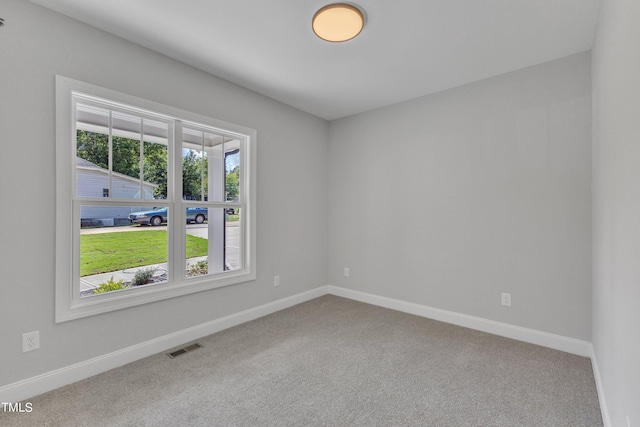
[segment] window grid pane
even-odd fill
[[[230,142],[239,140],[242,146],[255,136],[255,131],[205,118],[213,127],[170,117],[178,110],[57,76],[56,81],[57,99],[67,102],[66,111],[58,101],[56,125],[67,138],[57,137],[57,154],[71,153],[71,165],[67,156],[55,156],[62,180],[57,181],[57,197],[62,201],[56,225],[59,229],[57,244],[60,249],[66,246],[73,255],[68,267],[62,262],[56,262],[56,269],[62,273],[56,275],[56,322],[64,321],[121,308],[255,279],[255,271],[243,265],[244,244],[250,244],[250,259],[254,259],[253,238],[245,242],[243,221],[239,221],[239,212],[246,207],[242,198],[232,198],[241,188],[242,170],[233,171],[228,164]],[[186,261],[189,257],[185,229],[187,219],[191,222],[190,227],[206,227],[204,256],[207,261],[206,275],[192,284],[186,282]],[[137,265],[122,265],[119,259],[107,259],[100,268],[91,270],[90,263],[98,257],[92,251],[92,235],[120,237],[118,244],[107,242],[99,251],[111,256],[121,249],[129,250],[124,259],[137,260]],[[183,197],[180,179],[183,172],[183,155],[193,157],[200,191],[194,190],[191,198]],[[200,136],[200,143],[195,146],[182,147],[181,135],[184,122]],[[166,216],[142,226],[137,214],[165,209]],[[145,239],[147,244],[135,246],[135,234],[155,233],[164,232],[160,243]],[[228,244],[229,216],[239,230],[240,244]],[[188,208],[199,207],[207,211],[206,220],[192,220]],[[148,248],[165,254],[159,262],[152,262],[143,255]],[[199,120],[199,116],[183,111],[184,117]],[[94,289],[104,284],[107,292],[93,293]],[[68,211],[72,214],[72,222],[63,223]],[[241,255],[231,262],[229,254],[234,251]],[[95,284],[99,274],[110,276]],[[132,101],[133,105],[120,104],[115,100]],[[226,131],[216,126],[228,126],[236,131]],[[169,221],[171,212],[181,221]],[[241,272],[229,275],[229,270]]]
[[[163,223],[167,223],[168,206],[162,206],[150,211],[130,213],[131,206],[99,205],[80,205],[81,217],[90,217],[94,219],[81,219],[80,224],[79,260],[80,290],[81,298],[130,289],[148,285],[166,283],[168,274],[168,246],[167,227],[146,227],[142,229],[129,226],[129,216],[135,217],[139,223],[149,224],[159,216],[164,216]]]

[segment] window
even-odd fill
[[[57,128],[56,287],[56,321],[60,322],[255,279],[255,131],[66,78],[57,75],[56,86]]]

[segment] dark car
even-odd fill
[[[129,215],[131,222],[135,224],[157,226],[167,222],[167,208],[154,208],[154,210],[134,212]],[[186,223],[194,223],[201,224],[208,219],[208,210],[204,208],[194,207],[186,208]]]

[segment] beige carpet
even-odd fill
[[[199,340],[204,347],[174,359],[158,354],[31,399],[33,410],[31,414],[0,413],[0,426],[457,426],[601,426],[602,422],[590,361],[586,358],[332,296],[325,296]]]

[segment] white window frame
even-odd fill
[[[61,76],[56,76],[56,240],[55,319],[57,323],[108,312],[193,293],[250,281],[256,279],[256,130],[233,124]],[[168,227],[168,261],[172,266],[167,283],[79,298],[79,243],[80,205],[92,204],[91,199],[77,197],[75,193],[75,162],[76,150],[73,133],[75,127],[73,102],[78,93],[86,97],[93,97],[146,112],[172,120],[175,125],[170,126],[169,133],[168,198],[161,203],[170,207],[174,215]],[[224,207],[225,203],[183,201],[181,197],[181,157],[182,123],[186,125],[198,124],[241,140],[240,160],[241,168],[241,201],[228,206],[241,208],[241,254],[242,264],[239,269],[191,278],[186,278],[184,251],[185,233],[184,208],[189,206],[204,205],[208,207]],[[116,200],[119,205],[142,206],[159,202],[142,199]]]

